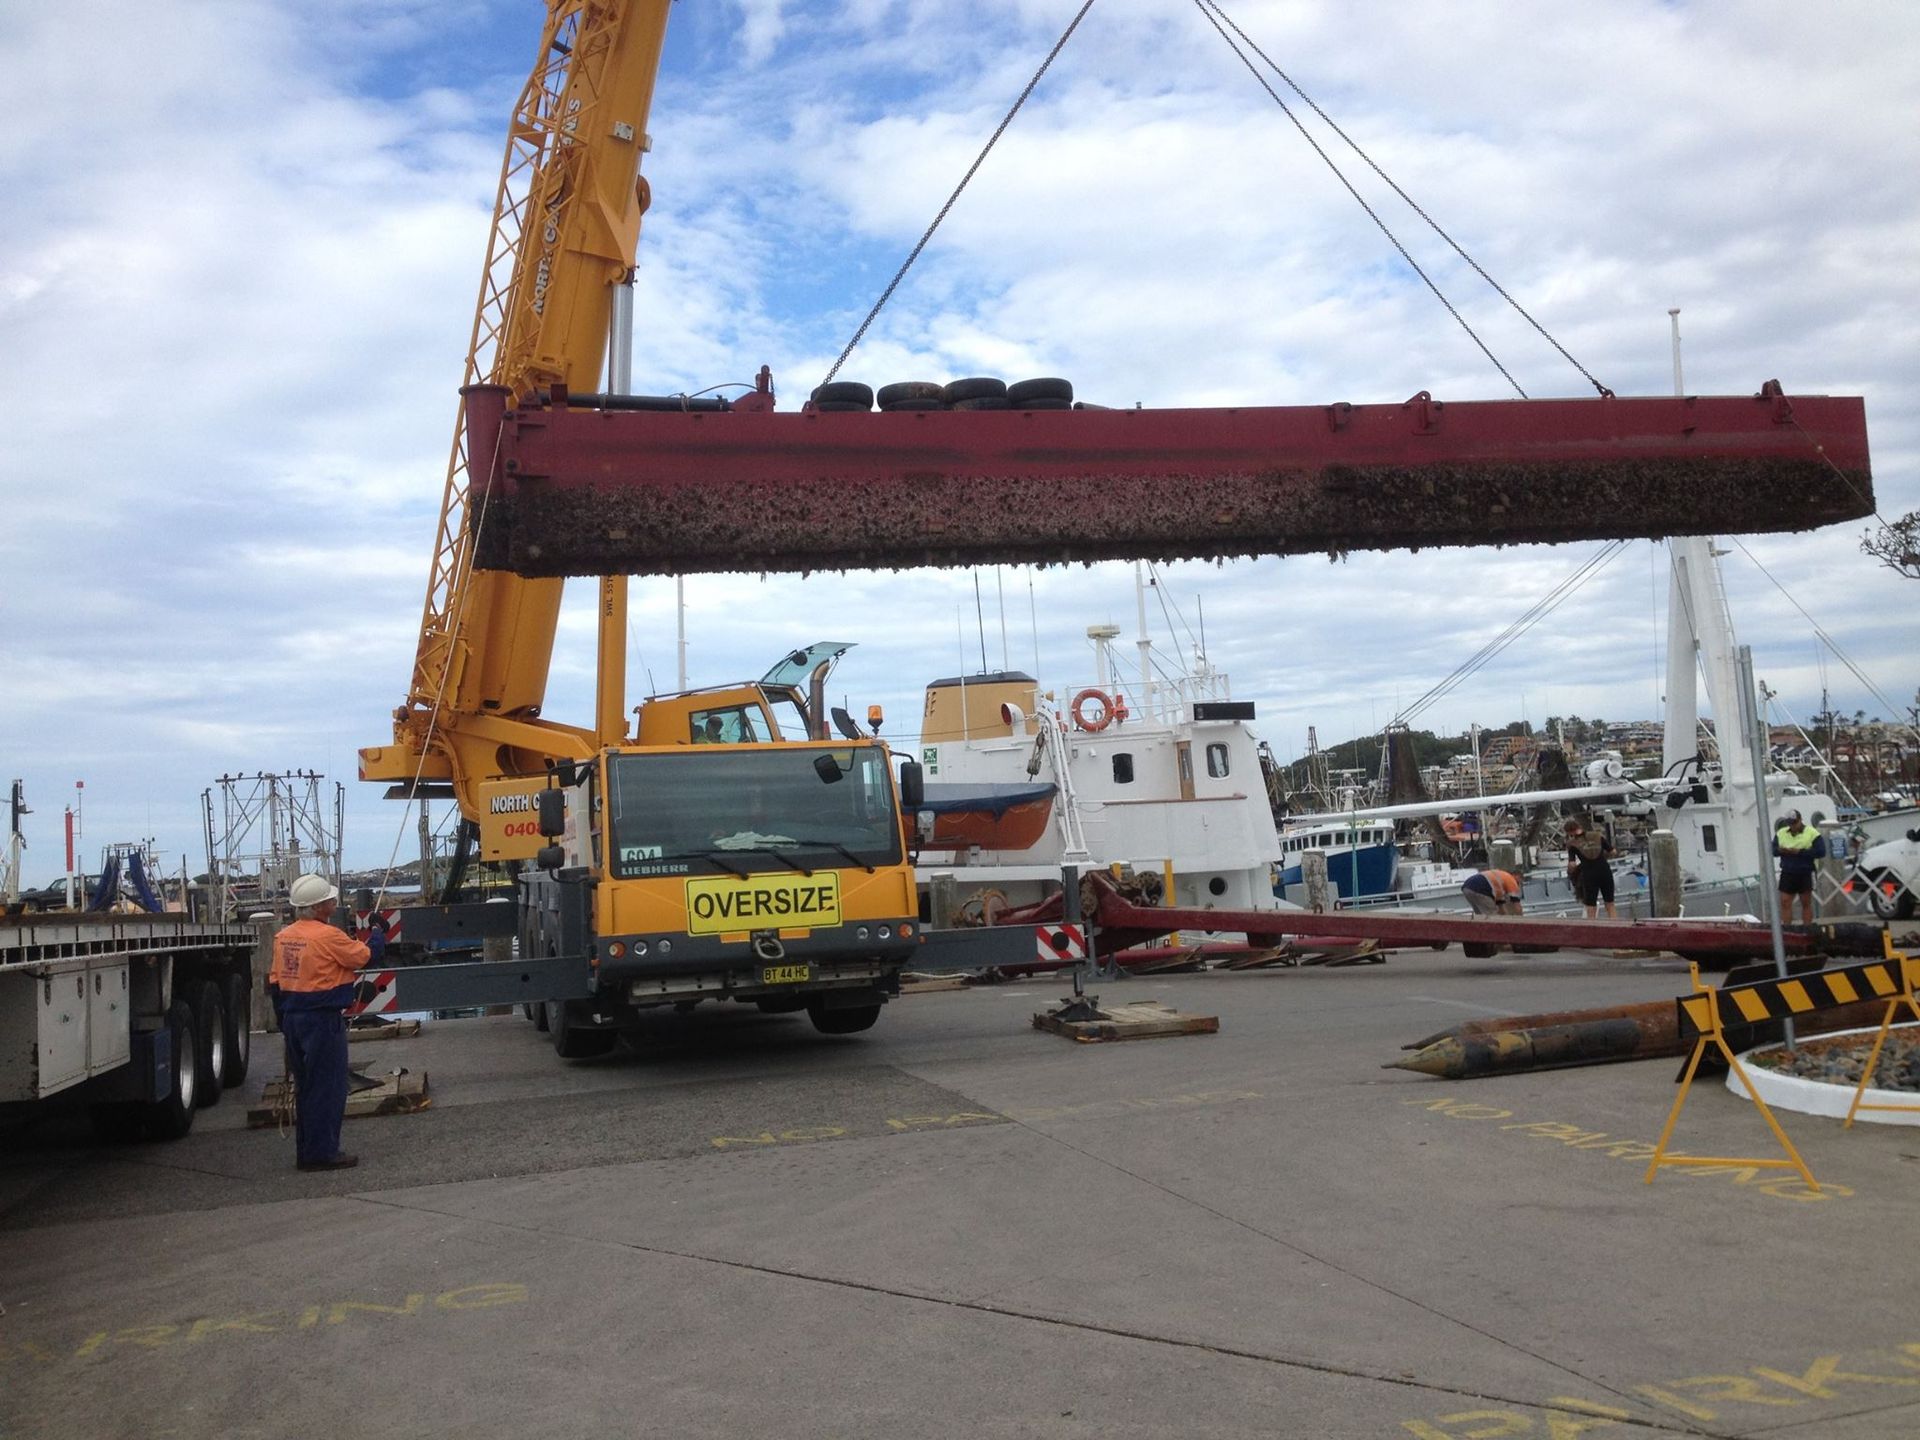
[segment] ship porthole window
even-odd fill
[[[1216,897],[1223,895],[1227,889],[1227,884],[1223,877],[1216,876],[1209,879],[1207,888],[1210,894]]]
[[[1206,749],[1208,775],[1214,778],[1225,778],[1229,772],[1229,758],[1227,745],[1223,743],[1209,743]]]
[[[1131,784],[1134,779],[1134,769],[1133,758],[1130,753],[1115,753],[1112,758],[1112,771],[1114,784]]]

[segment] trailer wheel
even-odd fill
[[[223,1088],[223,1074],[226,1064],[225,1008],[219,987],[211,980],[201,984],[193,1000],[192,1011],[197,1068],[196,1102],[200,1108],[212,1107],[218,1101]]]
[[[199,1068],[195,1018],[192,1009],[185,1001],[176,999],[167,1012],[165,1022],[172,1046],[171,1087],[168,1096],[143,1107],[146,1130],[153,1138],[167,1140],[183,1138],[191,1129],[195,1118]]]
[[[556,1053],[563,1059],[589,1058],[606,1054],[614,1048],[618,1040],[618,1031],[584,1027],[570,1022],[576,1002],[550,1000],[543,1002],[548,1032]]]
[[[810,1002],[807,1008],[810,1021],[820,1033],[830,1035],[844,1035],[862,1032],[872,1027],[878,1020],[882,1007],[878,1002],[865,1006],[831,1009],[816,1001]]]
[[[250,1065],[251,1033],[251,993],[250,976],[243,970],[228,974],[225,987],[225,1060],[221,1076],[224,1089],[237,1089],[245,1081]]]
[[[538,1033],[546,1033],[548,1029],[548,1022],[544,1003],[530,1003],[523,1003],[521,1007],[524,1017],[533,1023]]]

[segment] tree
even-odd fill
[[[1861,542],[1861,550],[1907,578],[1920,579],[1920,510],[1908,512],[1892,522],[1883,524],[1879,530],[1864,532]]]

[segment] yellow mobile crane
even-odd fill
[[[592,726],[561,724],[541,715],[564,582],[475,567],[487,504],[470,483],[495,457],[469,454],[465,424],[456,426],[411,685],[394,718],[393,742],[360,751],[360,776],[403,798],[450,794],[489,858],[540,860],[539,872],[522,876],[512,917],[520,963],[423,967],[399,976],[404,1008],[524,1002],[565,1057],[603,1053],[641,1007],[725,997],[808,1014],[827,1034],[870,1027],[917,943],[917,908],[903,810],[919,804],[920,768],[908,761],[896,780],[885,745],[856,733],[833,743],[796,688],[769,683],[650,699],[630,734],[625,701],[626,576],[599,578],[597,692]],[[625,298],[649,191],[640,169],[670,0],[550,0],[537,61],[513,112],[462,388],[486,387],[516,403],[597,389],[617,295]],[[442,909],[443,934],[498,930],[502,906]],[[436,920],[424,914],[408,923],[422,940]]]

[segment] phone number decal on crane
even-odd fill
[[[689,933],[714,934],[777,926],[815,928],[840,924],[839,876],[835,872],[823,870],[811,875],[754,876],[743,879],[730,876],[694,877],[685,882]]]

